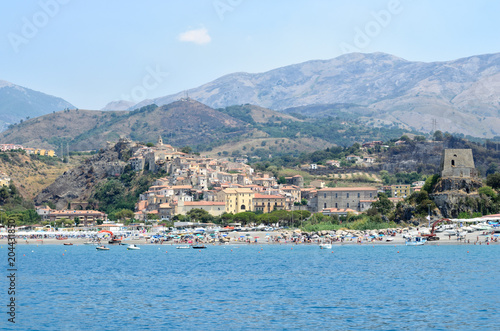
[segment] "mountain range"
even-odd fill
[[[395,125],[411,131],[430,132],[437,130],[486,138],[500,136],[500,53],[473,56],[452,61],[436,62],[414,62],[384,53],[350,53],[328,60],[315,60],[283,67],[262,73],[233,73],[187,91],[189,97],[213,109],[249,104],[289,114],[313,117],[355,118],[358,123],[374,128]],[[0,80],[0,125],[6,126],[27,119],[74,107],[67,101]],[[187,94],[183,92],[140,102],[134,105],[125,101],[110,102],[103,110],[135,110],[151,104],[162,106],[178,101]]]
[[[9,82],[0,80],[0,127],[3,131],[10,125],[26,119],[40,116],[65,109],[66,108],[75,108],[72,104],[60,98],[49,95],[23,87],[14,84]]]
[[[399,123],[407,127],[427,132],[437,130],[467,134],[478,137],[491,137],[500,135],[500,53],[474,56],[451,61],[429,63],[410,61],[384,53],[350,53],[328,60],[315,60],[283,67],[262,73],[235,73],[224,76],[201,86],[187,91],[190,97],[214,108],[243,104],[251,104],[275,110],[285,111],[288,107],[314,116],[318,108],[323,110],[322,114],[331,115],[342,111],[348,113],[355,109],[360,119],[364,120],[367,124],[376,126],[382,123]],[[131,107],[133,109],[149,104],[165,105],[179,99],[185,95],[186,91],[141,102]]]

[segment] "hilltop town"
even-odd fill
[[[271,173],[254,169],[245,158],[216,158],[183,152],[163,141],[160,135],[156,144],[143,144],[126,139],[122,139],[92,159],[87,159],[83,165],[66,173],[40,194],[35,200],[40,206],[52,202],[57,208],[39,207],[38,212],[45,219],[80,219],[86,225],[107,219],[108,215],[96,209],[105,201],[99,201],[97,191],[105,185],[114,183],[122,177],[130,181],[123,187],[106,188],[108,197],[114,189],[117,195],[127,186],[133,186],[129,178],[149,174],[152,179],[141,191],[136,190],[138,196],[133,203],[133,213],[127,214],[129,218],[142,223],[171,221],[200,210],[213,217],[221,217],[225,214],[232,215],[249,212],[256,214],[266,214],[277,211],[301,211],[320,214],[337,219],[381,209],[379,204],[388,202],[392,207],[409,208],[416,214],[415,209],[404,201],[415,193],[419,194],[426,182],[421,179],[407,184],[384,185],[380,180],[367,183],[353,182],[351,186],[327,187],[324,181],[316,179],[306,184],[303,176],[299,174],[277,178]],[[455,206],[466,199],[479,199],[478,191],[483,183],[478,179],[471,149],[445,152],[442,157],[442,177],[440,183],[448,183],[446,187],[434,184],[440,190],[430,197],[437,202],[430,201],[428,194],[424,191],[419,199],[425,201],[424,212],[430,216],[454,216],[469,209]],[[301,166],[314,173],[319,168],[339,168],[344,160],[328,160],[324,165],[310,164]],[[368,156],[347,155],[346,159],[361,166],[370,166],[374,161],[374,157]],[[364,144],[364,150],[383,144],[377,141]],[[427,182],[435,180],[434,176],[429,176]],[[113,201],[116,206],[121,202]]]

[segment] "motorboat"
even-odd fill
[[[426,243],[427,239],[419,236],[414,236],[416,237],[408,237],[405,242],[406,245],[409,246],[418,246],[423,245]]]
[[[96,250],[102,251],[106,251],[110,249],[109,248],[105,246],[101,245],[103,246],[100,246],[96,247]]]
[[[69,243],[65,243],[62,245],[66,245],[69,246],[74,244],[67,242]]]
[[[332,247],[332,245],[331,244],[323,243],[319,245],[320,249],[331,249]]]
[[[386,242],[390,242],[394,241],[394,238],[386,238],[385,240]]]
[[[470,227],[478,231],[487,231],[492,230],[492,227],[488,224],[485,222],[481,223],[480,223],[472,225]]]
[[[475,229],[469,226],[466,226],[461,228],[462,230],[470,233],[474,232]]]
[[[176,249],[190,249],[191,247],[187,245],[183,245],[179,246],[176,246]]]
[[[127,250],[138,250],[141,248],[139,247],[138,246],[134,244],[130,244],[129,246],[128,244]]]
[[[204,249],[208,248],[204,245],[199,245],[200,244],[196,245],[193,245],[192,248],[195,249]]]
[[[452,236],[457,235],[457,231],[452,229],[446,229],[448,230],[444,230],[442,233],[445,235]]]

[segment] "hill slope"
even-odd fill
[[[29,117],[37,117],[67,108],[74,108],[74,106],[60,98],[52,96],[4,81],[0,81],[0,123],[1,129],[5,129],[10,124],[16,123]]]
[[[106,147],[108,141],[116,141],[121,137],[127,137],[137,141],[154,142],[160,134],[170,143],[177,146],[192,145],[225,139],[250,131],[244,122],[193,100],[182,100],[162,107],[150,106],[134,111],[112,111],[68,110],[62,111],[25,121],[0,134],[1,141],[22,144],[27,147],[51,148],[59,151],[62,143],[65,150],[68,143],[70,150],[92,150]]]
[[[77,165],[88,156],[83,156],[71,157],[68,163],[62,163],[59,159],[50,157],[29,156],[23,153],[15,152],[2,152],[0,155],[0,171],[8,175],[13,183],[18,189],[21,195],[27,199],[32,199],[46,187],[51,184],[61,175],[68,170]]]
[[[395,126],[386,126],[382,129],[374,129],[358,122],[354,116],[347,120],[337,117],[330,117],[318,119],[292,116],[260,107],[249,105],[234,106],[218,109],[214,109],[191,99],[185,99],[163,106],[150,105],[133,111],[109,111],[67,110],[25,121],[0,134],[0,141],[22,144],[26,147],[50,148],[60,152],[62,144],[65,152],[68,145],[71,151],[93,150],[107,147],[107,142],[115,142],[121,137],[144,142],[156,142],[160,135],[170,144],[177,147],[190,146],[196,151],[228,152],[238,154],[256,155],[292,153],[336,145],[345,146],[368,140],[385,140],[399,137],[407,131]]]
[[[350,107],[355,106],[377,120],[401,123],[418,130],[429,131],[433,128],[433,120],[437,121],[437,130],[462,133],[480,137],[491,137],[500,134],[500,53],[495,54],[474,56],[447,62],[411,62],[391,55],[380,53],[367,54],[351,53],[329,60],[316,60],[288,66],[262,73],[236,73],[227,75],[199,87],[189,90],[190,96],[212,107],[224,107],[237,104],[253,104],[272,109],[281,110],[288,108],[324,104],[335,104]],[[160,105],[169,103],[182,97],[182,92],[150,100],[146,100],[133,107],[154,103]]]

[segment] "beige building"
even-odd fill
[[[262,211],[263,213],[267,213],[271,212],[275,210],[284,210],[286,205],[285,197],[280,195],[266,195],[255,193],[253,200],[253,207],[255,211]]]
[[[215,216],[219,216],[223,214],[226,210],[224,202],[204,201],[178,201],[176,208],[175,214],[186,215],[190,211],[194,209],[201,209],[207,211],[210,215]]]
[[[225,202],[225,211],[228,213],[233,213],[233,214],[242,212],[251,211],[253,210],[253,200],[255,193],[251,189],[247,188],[229,188],[219,192],[217,196],[218,202]]]
[[[411,195],[411,185],[407,184],[399,184],[397,185],[391,185],[391,196],[394,197],[398,197],[405,198]]]

